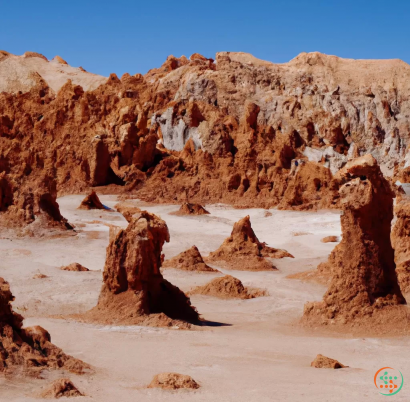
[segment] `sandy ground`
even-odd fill
[[[380,368],[388,366],[401,370],[406,383],[410,375],[410,338],[353,338],[345,333],[338,337],[306,332],[296,324],[306,301],[320,300],[325,290],[323,286],[286,278],[289,274],[313,269],[326,258],[336,243],[321,243],[320,238],[331,235],[340,235],[339,213],[332,211],[314,213],[271,210],[272,216],[266,218],[262,209],[240,210],[221,205],[207,205],[210,215],[187,217],[168,215],[179,206],[147,206],[139,201],[134,203],[166,219],[172,239],[164,248],[166,258],[171,257],[195,244],[204,256],[216,249],[230,233],[234,222],[248,214],[258,238],[271,246],[288,250],[296,257],[273,261],[279,271],[255,272],[220,270],[239,278],[245,285],[267,289],[270,296],[248,300],[224,300],[203,296],[192,296],[192,302],[210,325],[189,331],[136,327],[99,326],[49,317],[55,315],[86,311],[96,304],[100,288],[108,236],[108,223],[126,227],[126,220],[117,212],[76,210],[84,196],[66,196],[58,200],[63,215],[80,230],[77,236],[61,239],[0,239],[0,275],[9,281],[16,298],[14,308],[26,317],[25,325],[41,325],[51,333],[52,341],[66,352],[93,365],[96,371],[94,375],[78,376],[61,372],[45,373],[46,380],[0,380],[0,401],[33,401],[42,388],[57,376],[68,376],[86,396],[77,400],[99,401],[231,401],[374,401],[383,399],[373,383],[374,374]],[[155,374],[169,371],[190,375],[202,386],[198,391],[164,391],[145,388]],[[186,292],[194,286],[204,284],[219,274],[197,273],[166,269],[163,276]],[[314,369],[309,364],[318,353],[337,359],[351,368],[340,370]],[[58,267],[77,261],[89,268],[90,272],[65,272]],[[409,387],[405,384],[401,392],[389,400],[409,401]],[[116,196],[101,196],[102,203],[112,207],[116,202]],[[47,274],[47,279],[31,279],[37,273]]]

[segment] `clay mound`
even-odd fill
[[[403,293],[410,293],[410,244],[409,240],[410,236],[410,200],[403,197],[396,203],[395,209],[396,221],[392,229],[391,236],[392,245],[394,249],[394,255],[396,266],[396,273],[400,287]]]
[[[325,368],[336,369],[345,368],[349,366],[345,366],[336,360],[326,357],[320,354],[319,353],[311,364],[311,367],[320,368]]]
[[[62,350],[51,343],[51,339],[50,335],[46,330],[39,326],[22,328],[23,317],[12,310],[11,303],[14,299],[8,283],[2,278],[0,280],[0,373],[9,374],[21,373],[36,377],[41,375],[41,372],[46,369],[56,369],[63,368],[77,374],[82,374],[91,367],[80,360],[64,354]]]
[[[162,260],[162,248],[165,241],[169,242],[169,232],[166,223],[158,217],[143,210],[139,215],[133,217],[127,228],[116,231],[108,247],[103,277],[103,285],[97,306],[78,318],[94,322],[129,325],[175,326],[187,328],[190,323],[198,323],[199,316],[195,308],[191,306],[189,298],[180,290],[164,279],[160,271]]]
[[[80,392],[70,380],[66,378],[62,378],[56,380],[40,394],[40,397],[48,399],[50,398],[57,399],[63,397],[73,397],[84,396],[84,394]]]
[[[43,279],[48,278],[48,276],[44,274],[40,273],[38,273],[34,275],[33,278],[34,279]]]
[[[129,204],[125,202],[121,202],[117,204],[116,203],[115,208],[116,210],[121,213],[128,222],[131,222],[133,216],[140,213],[141,209],[131,204]]]
[[[89,269],[80,264],[75,262],[67,266],[64,266],[59,269],[63,270],[68,271],[82,272],[89,271]]]
[[[322,237],[321,242],[325,243],[334,242],[338,242],[339,240],[340,239],[336,236],[328,236],[323,238]]]
[[[259,242],[251,226],[250,217],[246,216],[234,224],[231,234],[216,251],[210,253],[205,261],[222,263],[227,268],[241,270],[251,270],[255,271],[276,269],[265,257],[275,258],[294,257],[285,250],[277,249],[268,246],[264,243]]]
[[[182,204],[179,210],[171,214],[176,215],[200,215],[209,214],[209,212],[203,207],[199,204],[186,203]]]
[[[310,326],[327,325],[349,325],[353,330],[360,329],[381,333],[410,331],[406,308],[402,306],[405,302],[399,287],[395,270],[394,255],[390,239],[390,227],[393,216],[393,198],[395,194],[389,181],[384,178],[376,161],[370,154],[349,162],[339,173],[339,180],[343,184],[339,190],[343,212],[341,216],[342,240],[334,249],[330,255],[328,261],[319,267],[323,271],[327,271],[331,282],[322,302],[306,303],[302,322]]]
[[[251,290],[243,286],[242,282],[240,280],[229,275],[214,279],[206,285],[197,287],[190,291],[189,295],[197,294],[211,296],[226,299],[232,298],[249,299],[257,297],[265,296],[266,292],[262,290],[254,289]]]
[[[186,389],[197,389],[201,386],[190,376],[176,373],[161,373],[156,375],[155,375],[153,379],[147,388],[160,388],[169,390]]]
[[[220,272],[217,270],[212,268],[205,263],[197,247],[193,245],[191,248],[164,262],[162,265],[163,268],[175,268],[189,271],[210,272]]]
[[[100,209],[105,210],[109,208],[104,207],[95,191],[92,191],[89,195],[85,197],[78,208],[79,209],[91,210],[92,209]]]

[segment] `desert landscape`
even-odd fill
[[[410,311],[406,303],[410,293],[410,200],[406,183],[410,182],[410,66],[401,60],[353,60],[317,53],[302,53],[287,63],[273,64],[246,53],[220,52],[212,59],[196,53],[188,57],[169,56],[163,65],[144,74],[103,77],[69,65],[59,55],[51,60],[36,52],[27,52],[19,56],[0,50],[0,376],[0,401],[21,401],[75,397],[79,400],[124,401],[188,400],[193,401],[306,401],[375,400],[382,393],[404,402],[409,395],[403,380],[410,371]],[[387,381],[377,374],[382,367],[398,369],[403,379]]]

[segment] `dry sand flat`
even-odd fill
[[[279,271],[252,272],[220,269],[223,274],[230,274],[241,280],[245,286],[266,288],[270,296],[247,300],[222,300],[205,296],[191,296],[192,303],[211,325],[188,331],[140,327],[100,326],[49,317],[85,311],[96,305],[100,289],[110,224],[126,226],[127,222],[118,212],[76,210],[84,196],[68,196],[58,199],[62,214],[78,227],[78,237],[44,240],[31,238],[18,240],[0,239],[0,275],[7,279],[16,298],[15,311],[24,313],[26,326],[38,324],[45,327],[51,334],[53,343],[62,348],[66,353],[90,363],[97,371],[89,376],[67,375],[86,396],[75,400],[104,401],[247,401],[373,401],[381,398],[373,383],[373,376],[378,369],[388,366],[401,370],[405,380],[410,377],[410,338],[352,338],[341,333],[339,337],[308,332],[293,324],[301,316],[305,302],[322,299],[326,286],[287,279],[287,275],[315,268],[317,264],[326,260],[335,243],[321,243],[323,236],[340,235],[339,213],[324,211],[315,213],[271,210],[272,216],[266,217],[263,209],[240,210],[220,205],[205,205],[210,215],[182,217],[169,214],[179,209],[177,205],[148,206],[135,201],[135,205],[161,216],[170,228],[171,241],[164,246],[165,258],[171,258],[195,244],[203,256],[216,249],[230,233],[234,222],[250,214],[253,229],[260,240],[271,246],[288,250],[294,257],[274,261]],[[46,373],[48,381],[26,379],[18,381],[0,379],[0,401],[38,401],[35,396],[58,375],[68,377],[59,373]],[[189,375],[202,386],[197,390],[168,391],[146,388],[155,375],[164,372],[174,372]],[[165,278],[185,291],[205,283],[221,274],[202,274],[166,268],[163,272]],[[338,360],[351,367],[339,370],[319,370],[309,366],[318,353]],[[58,268],[76,261],[89,268],[90,272],[65,272]],[[116,196],[100,196],[101,202],[111,208],[118,202]],[[405,384],[401,392],[395,396],[395,401],[409,401],[409,392]],[[46,274],[49,278],[31,279],[38,272]],[[302,231],[309,234],[295,236]]]

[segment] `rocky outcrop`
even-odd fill
[[[205,263],[197,247],[193,245],[191,248],[164,262],[162,265],[163,268],[173,268],[180,269],[188,271],[203,272],[220,272],[217,270],[212,268]]]
[[[160,388],[168,390],[187,389],[197,389],[201,386],[190,376],[176,373],[162,373],[154,376],[153,380],[151,382],[147,388]]]
[[[75,397],[84,396],[84,394],[80,392],[77,388],[72,382],[72,381],[66,378],[61,378],[56,380],[45,389],[40,395],[41,398],[50,399],[57,399],[63,397]]]
[[[88,210],[93,209],[100,209],[104,210],[105,209],[109,209],[104,207],[95,191],[92,191],[89,195],[85,197],[78,208],[79,209],[84,209]]]
[[[224,267],[239,270],[250,270],[254,271],[263,270],[270,270],[275,269],[271,263],[264,257],[275,258],[279,258],[290,257],[294,257],[285,250],[277,249],[267,246],[266,243],[261,243],[256,236],[251,226],[250,217],[246,216],[234,224],[231,234],[216,251],[210,253],[206,260],[208,262],[222,263]]]
[[[329,358],[320,354],[318,354],[311,364],[311,367],[320,368],[325,368],[336,369],[345,368],[348,367],[344,365],[337,361],[337,360]]]
[[[400,328],[408,328],[408,322],[406,311],[400,308],[405,302],[398,284],[395,270],[394,255],[390,239],[390,227],[393,216],[393,198],[395,194],[389,181],[384,178],[376,161],[372,156],[368,155],[349,162],[338,174],[338,179],[342,185],[339,191],[343,213],[341,217],[342,240],[331,253],[327,262],[319,266],[319,270],[327,272],[332,279],[329,288],[325,294],[322,302],[306,303],[302,322],[311,325],[348,325],[355,327],[370,325],[382,331],[391,329],[388,323],[402,315]]]
[[[224,299],[236,298],[243,299],[251,299],[257,297],[266,296],[266,291],[258,289],[249,289],[244,286],[240,280],[229,275],[214,279],[210,282],[203,286],[199,286],[193,289],[189,293],[190,295],[197,294],[201,295],[212,296]]]
[[[193,323],[198,322],[199,315],[184,293],[163,278],[160,269],[163,260],[162,249],[164,242],[169,241],[169,233],[166,223],[158,217],[143,210],[139,215],[134,216],[127,228],[117,230],[108,247],[103,277],[103,285],[97,306],[86,314],[85,318],[89,320],[106,323],[130,325],[134,324],[164,326],[176,325],[186,327],[186,322]]]
[[[322,244],[323,243],[336,242],[340,241],[339,240],[338,236],[327,236],[321,239]]]
[[[394,249],[394,253],[396,268],[396,272],[399,284],[402,292],[405,293],[410,293],[410,200],[405,197],[399,197],[396,202],[395,209],[396,221],[392,229],[391,236],[392,245]]]
[[[50,335],[46,330],[39,326],[24,328],[22,327],[23,317],[12,310],[11,303],[14,299],[8,283],[2,278],[0,278],[0,374],[12,374],[17,372],[32,376],[40,376],[43,370],[63,368],[77,374],[81,374],[90,369],[90,366],[80,360],[67,355],[59,348],[51,343],[51,339]]]

